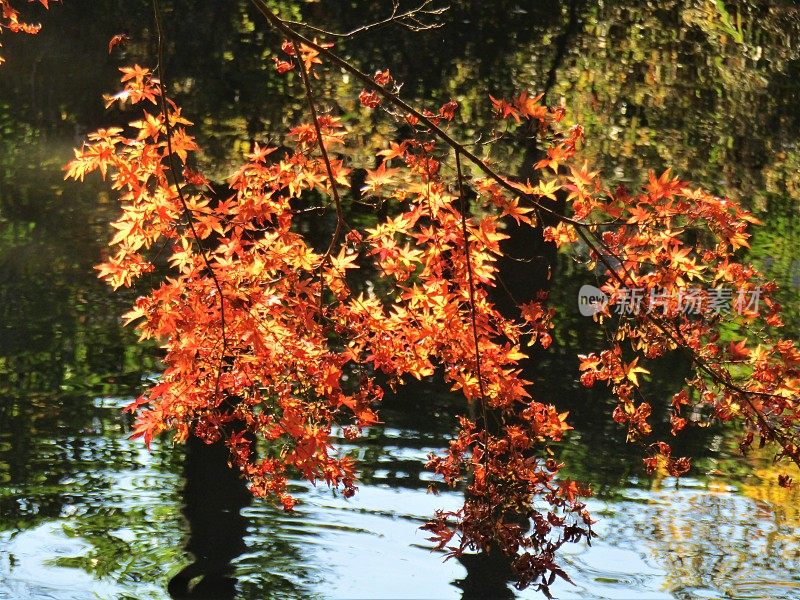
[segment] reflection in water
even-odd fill
[[[390,404],[382,416],[392,427],[370,429],[367,438],[343,447],[360,458],[365,467],[358,495],[350,500],[332,496],[328,489],[296,483],[294,490],[302,502],[292,515],[258,501],[250,504],[239,480],[220,470],[226,458],[215,446],[194,447],[185,462],[165,445],[155,443],[152,456],[131,440],[120,409],[126,400],[75,398],[60,416],[34,404],[13,422],[0,418],[0,473],[15,459],[19,464],[14,479],[0,484],[0,599],[5,600],[162,599],[168,584],[175,598],[230,598],[235,577],[238,598],[394,598],[540,598],[535,592],[514,593],[506,581],[507,571],[471,557],[443,562],[431,552],[419,527],[435,508],[455,509],[461,502],[460,493],[427,494],[430,475],[422,469],[428,453],[443,445],[446,435],[448,397],[402,397],[403,411]],[[733,479],[686,480],[676,489],[673,481],[621,480],[590,504],[601,536],[590,546],[568,548],[562,559],[576,586],[557,581],[554,591],[559,598],[654,598],[739,597],[800,598],[800,524],[798,492],[776,489],[773,472],[756,469],[739,484]],[[27,447],[16,443],[14,429],[25,432]],[[733,463],[711,463],[725,473]],[[179,551],[184,543],[194,558]]]
[[[223,600],[236,597],[236,578],[232,577],[234,570],[232,561],[247,549],[244,539],[247,531],[248,521],[240,511],[252,501],[252,495],[236,472],[228,467],[229,453],[223,442],[207,445],[194,436],[190,436],[186,449],[184,468],[185,485],[183,495],[184,504],[183,513],[187,521],[189,536],[185,549],[194,556],[194,562],[184,568],[169,581],[168,588],[171,597],[177,600],[204,599],[216,599]]]
[[[503,556],[499,556],[482,552],[478,554],[466,554],[458,559],[467,571],[466,577],[455,581],[454,585],[462,590],[462,600],[479,600],[489,598],[500,600],[513,599],[515,595],[508,584],[514,580],[513,572],[507,559]]]
[[[163,595],[157,581],[175,560],[181,534],[169,521],[179,521],[172,494],[178,479],[165,466],[173,463],[168,452],[154,458],[128,439],[121,401],[112,398],[70,397],[50,397],[44,405],[29,395],[15,410],[11,422],[0,414],[0,473],[15,461],[18,466],[14,476],[0,483],[0,598],[7,600],[113,598],[161,599]],[[18,435],[24,436],[26,443],[20,445]],[[52,410],[55,401],[62,410]]]
[[[651,490],[626,489],[621,500],[607,503],[593,502],[593,510],[601,516],[599,541],[594,551],[574,554],[569,560],[579,588],[595,590],[593,579],[608,589],[608,597],[621,596],[624,590],[663,591],[663,596],[682,598],[800,598],[800,554],[797,542],[798,524],[787,519],[784,509],[757,502],[740,495],[734,487],[712,481],[685,480],[680,487],[657,487]],[[575,589],[561,584],[556,592],[559,597],[574,597]],[[772,482],[755,480],[754,485],[765,489],[776,488]],[[796,491],[787,493],[786,500],[795,504],[799,499]]]

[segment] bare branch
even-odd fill
[[[303,22],[293,21],[282,21],[288,25],[302,28],[321,35],[338,38],[351,38],[368,31],[389,25],[395,24],[412,31],[419,31],[439,28],[443,24],[436,22],[435,18],[449,10],[449,5],[438,7],[430,6],[435,0],[424,0],[416,7],[402,12],[398,12],[400,8],[399,0],[392,0],[393,9],[389,16],[381,20],[361,26],[348,32],[333,32]]]

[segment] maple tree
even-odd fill
[[[439,511],[425,527],[436,547],[456,556],[468,550],[498,550],[512,558],[520,587],[534,585],[546,593],[556,577],[570,578],[557,563],[557,550],[566,543],[592,539],[592,519],[583,503],[589,488],[559,475],[563,466],[547,450],[569,430],[568,417],[547,400],[534,398],[520,366],[527,346],[549,347],[554,312],[545,295],[518,306],[518,315],[502,314],[492,301],[507,224],[544,229],[544,239],[583,259],[589,271],[598,273],[609,300],[593,317],[609,330],[607,349],[580,357],[580,380],[587,388],[603,381],[618,401],[611,417],[646,449],[645,466],[679,476],[690,470],[689,457],[675,456],[666,440],[652,440],[651,406],[642,389],[647,362],[678,351],[694,364],[694,374],[671,400],[671,433],[721,420],[741,422],[743,453],[754,443],[775,445],[777,456],[800,465],[799,351],[794,341],[780,338],[780,306],[773,298],[776,287],[740,258],[756,218],[730,199],[714,196],[666,172],[651,175],[641,191],[611,188],[580,157],[583,128],[562,126],[565,108],[543,106],[541,97],[524,92],[511,99],[488,97],[508,136],[519,126],[535,130],[548,145],[545,157],[534,165],[536,181],[517,181],[452,137],[447,129],[460,107],[452,100],[434,110],[418,109],[400,99],[400,87],[387,68],[367,76],[333,51],[333,46],[302,35],[302,25],[286,22],[260,0],[252,0],[267,22],[285,37],[276,72],[297,74],[302,82],[310,120],[288,130],[289,148],[257,145],[227,182],[231,194],[222,194],[194,165],[198,146],[189,129],[192,124],[169,95],[163,74],[138,65],[122,68],[122,89],[105,101],[132,106],[137,116],[126,128],[112,127],[92,132],[67,167],[67,177],[80,180],[96,170],[117,193],[122,208],[111,241],[112,253],[97,269],[113,288],[134,286],[167,251],[168,274],[123,316],[146,339],[158,339],[165,351],[161,379],[126,408],[136,414],[135,435],[149,445],[153,437],[168,431],[180,442],[193,435],[208,443],[223,441],[254,494],[278,499],[288,511],[295,505],[286,483],[296,473],[352,496],[356,490],[356,464],[335,448],[334,433],[354,440],[378,422],[383,387],[439,374],[472,406],[446,450],[427,463],[446,485],[465,489],[465,504],[456,511]],[[327,65],[344,70],[364,85],[359,101],[411,132],[375,151],[378,167],[368,168],[361,194],[390,207],[389,215],[362,229],[349,224],[344,191],[352,185],[351,138],[346,121],[320,111],[313,83],[317,71]],[[336,228],[322,251],[296,227],[303,214],[333,211]],[[687,299],[706,307],[724,286],[738,291],[741,311],[685,311]],[[5,0],[0,29],[36,33]],[[632,289],[642,290],[640,310],[611,313]],[[348,273],[359,268],[376,274],[381,287],[361,284]],[[163,35],[156,1],[160,61],[163,66]],[[779,475],[780,485],[792,485],[788,474]],[[743,301],[757,293],[759,307]],[[558,198],[566,200],[567,211],[557,210]]]

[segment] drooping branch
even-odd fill
[[[460,143],[423,113],[406,102],[395,92],[378,83],[371,77],[321,44],[305,36],[292,27],[292,23],[282,19],[261,0],[251,0],[256,8],[275,29],[295,43],[302,43],[316,51],[332,64],[350,74],[383,99],[408,115],[412,115],[434,135],[455,150],[457,160],[462,156],[481,172],[507,192],[530,201],[537,215],[544,212],[559,222],[572,226],[577,234],[608,270],[611,277],[623,286],[634,280],[630,272],[624,267],[624,263],[604,242],[597,232],[598,224],[579,220],[563,215],[542,203],[534,196],[518,188],[470,150],[467,144]],[[750,396],[777,397],[771,393],[745,389],[737,385],[692,350],[691,359],[698,370],[704,373],[717,385],[741,396],[753,412],[756,422],[778,443],[789,457],[800,467],[800,456],[789,439],[778,428],[774,427]],[[670,340],[679,346],[686,347],[685,341],[671,332],[669,327],[654,314],[648,313],[644,316]],[[618,266],[612,265],[611,259],[618,260]]]
[[[165,40],[161,9],[159,0],[153,0],[154,19],[156,23],[157,35],[158,68],[159,76],[158,84],[160,91],[159,99],[162,116],[164,120],[167,151],[167,157],[176,191],[193,238],[198,247],[202,259],[215,287],[219,298],[220,314],[220,331],[223,346],[218,365],[215,384],[215,400],[220,401],[220,381],[228,349],[224,293],[219,279],[216,274],[206,250],[195,226],[195,220],[192,210],[189,206],[178,173],[177,166],[173,152],[173,132],[170,117],[167,78],[165,67],[165,55],[164,50]]]
[[[461,222],[462,232],[464,240],[464,252],[467,276],[471,323],[475,349],[476,374],[482,402],[486,403],[486,396],[483,381],[476,310],[475,293],[475,287],[471,256],[470,257],[469,235],[466,216],[467,208],[463,182],[463,174],[459,155],[456,151],[455,156],[458,184],[458,191],[460,203]]]
[[[301,56],[301,52],[298,42],[292,38],[292,44],[297,62],[299,66],[309,110],[315,131],[317,144],[324,162],[336,211],[336,221],[335,230],[325,256],[325,260],[328,260],[346,222],[339,193],[336,185],[336,181],[329,155],[324,141],[317,110],[307,68]]]
[[[159,40],[160,82],[137,67],[149,90],[137,100],[159,98],[165,125],[154,115],[130,125],[139,132],[133,140],[114,129],[94,133],[69,172],[80,179],[88,170],[114,171],[114,184],[149,206],[122,206],[129,215],[113,242],[135,250],[162,235],[180,241],[170,259],[178,275],[138,302],[125,320],[145,319],[139,329],[145,337],[167,339],[166,369],[160,383],[130,409],[150,404],[139,416],[134,434],[148,437],[169,429],[192,430],[204,441],[226,440],[234,463],[250,481],[255,493],[275,495],[288,510],[295,504],[287,490],[288,478],[296,473],[354,494],[354,470],[350,459],[335,451],[334,428],[350,416],[352,424],[341,428],[345,438],[354,439],[379,421],[371,406],[383,396],[367,375],[346,385],[352,366],[372,365],[393,379],[428,377],[441,368],[447,381],[472,401],[479,397],[498,419],[496,431],[464,417],[445,457],[432,456],[429,465],[447,486],[466,485],[464,508],[439,514],[428,526],[438,547],[456,556],[469,549],[499,549],[515,560],[522,588],[538,580],[543,591],[561,573],[553,554],[564,543],[592,537],[592,521],[579,498],[586,493],[562,474],[557,460],[534,454],[541,446],[561,439],[569,428],[566,414],[529,396],[519,368],[523,335],[534,339],[549,327],[549,317],[539,302],[520,307],[528,327],[497,312],[486,294],[495,271],[504,214],[532,222],[531,208],[517,206],[519,198],[528,198],[535,210],[572,226],[617,283],[635,285],[639,265],[611,265],[612,259],[635,252],[632,242],[613,253],[597,222],[589,223],[574,203],[574,219],[553,212],[543,199],[551,193],[511,183],[440,127],[436,116],[415,110],[384,85],[360,72],[358,76],[370,89],[423,124],[454,151],[460,215],[426,131],[387,151],[405,162],[404,185],[388,194],[408,209],[379,223],[364,241],[356,230],[352,239],[365,244],[387,280],[403,293],[354,295],[345,281],[346,268],[358,268],[359,253],[331,255],[346,222],[334,174],[340,163],[328,153],[331,137],[325,115],[320,115],[311,84],[309,48],[355,75],[357,71],[322,45],[308,40],[268,10],[265,15],[288,39],[297,59],[313,125],[302,124],[295,151],[277,161],[265,160],[273,148],[257,148],[229,181],[237,196],[211,206],[205,214],[178,178],[181,153],[180,111],[168,97],[164,65],[164,42],[158,0],[154,1]],[[337,215],[336,231],[325,256],[320,257],[292,221],[295,201],[327,180]],[[202,271],[205,262],[221,302],[225,364],[217,372],[216,390],[239,399],[236,410],[251,433],[267,441],[254,457],[250,440],[225,428],[232,414],[209,400],[213,381],[207,373],[217,356],[218,315],[209,301],[215,291]],[[466,159],[488,176],[484,183],[503,215],[474,209],[468,226],[466,196],[470,189],[462,164]],[[637,322],[638,332],[662,344],[667,337],[680,347],[693,347],[682,335],[686,324],[664,319],[663,336],[647,323]],[[403,168],[387,168],[385,150],[383,164],[370,174],[372,189],[395,187],[391,177]],[[319,276],[334,297],[324,313],[330,327],[321,327],[315,311],[323,296],[313,282]],[[736,386],[734,378],[712,356],[707,373],[720,386]],[[745,425],[771,426],[753,402]],[[506,517],[513,513],[536,525],[529,533]],[[202,242],[213,231],[220,233],[219,246],[206,251]],[[545,108],[541,124],[554,123],[556,111]],[[200,185],[184,170],[184,184]],[[572,157],[579,136],[572,135],[569,150]],[[159,194],[150,194],[155,173]],[[468,293],[470,322],[463,304]],[[164,176],[165,158],[173,176]],[[396,234],[409,242],[395,245]],[[450,542],[457,531],[461,543]],[[465,263],[460,262],[462,239]]]

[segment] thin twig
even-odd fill
[[[469,299],[471,318],[471,322],[475,348],[476,374],[482,401],[485,403],[486,399],[481,368],[481,357],[479,345],[479,338],[477,325],[474,280],[469,247],[469,236],[466,215],[467,208],[463,185],[463,175],[460,158],[458,152],[455,152],[456,167],[458,176],[458,188],[460,203],[461,220],[462,232],[464,240],[464,251],[467,274]]]
[[[345,33],[329,31],[304,22],[284,20],[287,25],[303,28],[325,36],[340,38],[351,38],[355,36],[380,27],[395,23],[414,31],[419,31],[441,27],[439,23],[422,23],[418,17],[422,15],[435,17],[449,10],[449,6],[434,8],[427,8],[433,0],[425,0],[417,7],[398,14],[399,4],[396,0],[393,3],[393,9],[391,15],[385,19],[361,26]]]
[[[318,146],[322,155],[328,177],[331,190],[331,195],[334,201],[337,219],[335,231],[325,256],[329,257],[340,235],[342,227],[346,224],[344,214],[328,152],[324,143],[320,124],[308,73],[304,62],[302,58],[299,45],[294,38],[291,41],[300,70],[306,97],[316,134]]]

